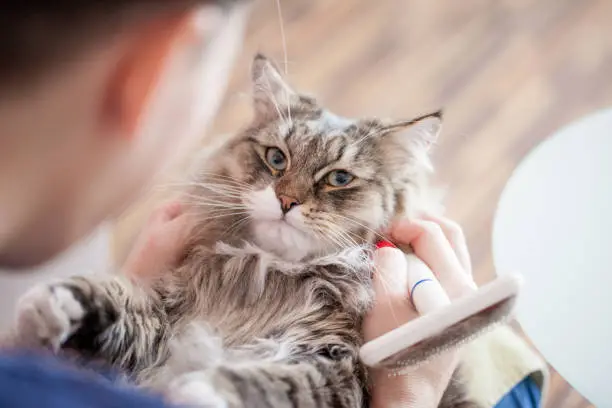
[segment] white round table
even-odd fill
[[[517,306],[517,318],[524,330],[549,363],[576,389],[598,407],[612,407],[612,265],[612,109],[597,112],[563,128],[531,152],[518,167],[508,182],[502,194],[494,221],[493,236],[493,255],[498,274],[520,272],[525,278],[525,285]]]

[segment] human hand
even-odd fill
[[[451,300],[456,299],[466,294],[473,292],[477,287],[473,279],[471,262],[466,240],[461,228],[457,223],[446,218],[429,215],[424,215],[421,219],[411,221],[403,220],[392,226],[391,235],[395,243],[406,245],[411,245],[416,256],[421,260],[431,269]]]
[[[398,244],[411,245],[415,254],[421,260],[410,265],[411,268],[430,268],[451,300],[472,292],[476,289],[471,273],[471,264],[465,238],[459,226],[448,219],[427,215],[418,220],[397,222],[390,231],[393,241]],[[443,353],[429,363],[408,372],[404,376],[390,377],[385,370],[373,370],[373,405],[378,407],[401,406],[437,406],[444,391],[458,362],[458,351]],[[398,271],[394,266],[392,249],[382,248],[375,252],[376,273],[374,279],[376,302],[374,309],[366,317],[363,328],[365,341],[369,341],[414,319],[419,315],[409,300],[407,271]]]
[[[189,219],[180,202],[172,202],[162,206],[153,212],[137,239],[123,267],[124,273],[132,277],[141,278],[147,278],[155,276],[176,265],[182,255],[189,231]]]

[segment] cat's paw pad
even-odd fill
[[[47,347],[57,351],[66,340],[79,328],[86,313],[85,307],[75,296],[73,291],[68,287],[61,285],[39,285],[28,291],[19,301],[17,306],[16,333],[23,346]]]
[[[174,405],[197,408],[228,408],[229,404],[212,385],[208,376],[200,372],[194,372],[181,375],[170,383],[167,394],[167,399]]]

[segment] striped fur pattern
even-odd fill
[[[362,318],[372,304],[370,249],[377,236],[394,217],[407,214],[422,206],[429,166],[428,147],[434,142],[442,122],[439,112],[404,122],[341,119],[325,110],[313,99],[293,91],[266,57],[256,56],[253,66],[255,118],[250,126],[227,143],[211,160],[201,164],[184,196],[194,215],[192,238],[180,267],[145,284],[114,277],[80,277],[35,288],[21,300],[16,332],[20,340],[61,350],[70,349],[90,358],[102,360],[128,373],[139,385],[161,392],[174,402],[204,407],[359,407],[368,405],[368,383],[366,371],[358,359],[358,350],[363,341],[360,329]]]

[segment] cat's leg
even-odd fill
[[[344,408],[357,408],[365,405],[364,383],[357,374],[359,369],[352,360],[334,361],[322,357],[303,361],[289,362],[256,361],[223,365],[209,370],[192,372],[180,376],[170,383],[167,393],[170,400],[175,403],[196,407],[220,407],[235,408],[250,407],[273,408],[293,407],[298,408]]]
[[[136,372],[155,365],[165,357],[168,333],[167,320],[161,309],[152,298],[133,286],[130,282],[119,277],[76,277],[49,284],[40,285],[33,288],[20,299],[17,308],[17,313],[12,342],[19,346],[47,347],[56,352],[62,349],[71,349],[86,357],[101,360],[118,368],[132,372]]]

